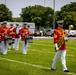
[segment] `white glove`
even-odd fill
[[[55,43],[55,47],[58,52],[59,49],[57,43]]]
[[[68,37],[64,37],[64,40],[67,41],[68,41]]]

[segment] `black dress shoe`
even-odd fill
[[[57,69],[51,68],[51,70],[55,71]]]
[[[69,72],[69,70],[64,70],[64,72]]]

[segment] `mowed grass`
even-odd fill
[[[50,67],[51,68],[52,61],[55,54],[53,40],[33,40],[33,43],[30,43],[28,49],[27,55],[23,55],[22,52],[22,43],[20,40],[19,49],[18,51],[17,51],[13,49],[12,48],[8,50],[8,54],[6,55],[2,55],[0,52],[0,75],[76,75],[76,43],[75,45],[76,41],[76,40],[70,40],[66,43],[67,45],[67,53],[66,58],[67,66],[70,71],[70,73],[64,73],[62,70],[62,66],[60,57],[57,63],[56,70],[57,71],[51,71]]]

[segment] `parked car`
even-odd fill
[[[46,36],[53,36],[53,34],[54,30],[52,29],[50,30],[46,30]]]
[[[71,37],[75,37],[76,35],[76,30],[69,30],[68,33],[69,38],[71,35]]]
[[[35,30],[34,34],[35,38],[37,36],[41,36],[40,31],[39,30]]]
[[[68,37],[75,37],[76,35],[76,30],[66,30],[66,31],[68,35]]]

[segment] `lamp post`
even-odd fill
[[[53,0],[53,7],[54,11],[53,20],[53,29],[55,29],[55,0]]]

